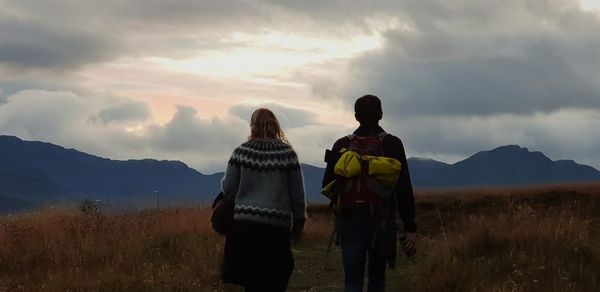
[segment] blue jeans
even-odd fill
[[[362,292],[364,283],[365,265],[367,263],[368,271],[368,292],[381,292],[385,291],[385,276],[386,262],[384,258],[372,249],[372,245],[377,227],[379,223],[376,219],[363,217],[344,217],[339,219],[338,224],[338,234],[341,245],[342,254],[345,277],[345,292]]]

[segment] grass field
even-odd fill
[[[397,270],[388,270],[388,291],[600,291],[600,185],[583,185],[563,185],[534,188],[437,191],[420,192],[417,196],[417,222],[419,227],[418,256],[409,262],[400,256]],[[223,287],[217,279],[224,239],[211,231],[208,221],[211,212],[204,206],[120,215],[84,215],[75,210],[50,209],[0,219],[0,291],[241,291],[233,287]],[[324,206],[311,206],[304,241],[293,247],[296,265],[288,291],[343,291],[343,275],[339,250],[335,249],[329,254],[324,253],[331,230],[332,219]]]

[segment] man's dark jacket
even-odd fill
[[[383,140],[384,154],[385,156],[397,159],[402,165],[398,182],[395,188],[396,200],[400,217],[404,225],[404,230],[411,233],[416,231],[417,227],[415,221],[415,207],[413,190],[410,177],[409,170],[404,148],[402,142],[398,137],[388,134]],[[362,125],[353,133],[358,136],[375,136],[384,131],[379,125]],[[327,165],[325,172],[322,185],[323,188],[335,179],[334,168],[336,161],[335,159],[326,159]],[[349,146],[350,140],[347,136],[337,140],[332,148],[331,153],[335,156],[341,149]]]

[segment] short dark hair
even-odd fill
[[[380,99],[374,95],[364,95],[356,100],[354,107],[355,111],[355,116],[357,120],[361,123],[375,123],[381,120],[383,112],[382,111],[382,107]]]

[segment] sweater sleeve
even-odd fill
[[[233,153],[228,163],[226,171],[224,176],[221,182],[222,186],[222,190],[225,197],[228,201],[234,202],[236,195],[238,191],[240,180],[240,168],[239,164],[235,163],[235,156],[237,155],[238,149],[236,149]]]
[[[306,209],[306,203],[304,183],[302,171],[299,162],[297,162],[297,166],[289,170],[289,175],[288,179],[291,209],[293,216],[293,221],[303,221],[307,218]],[[297,155],[294,153],[293,155],[295,160],[297,161]]]

